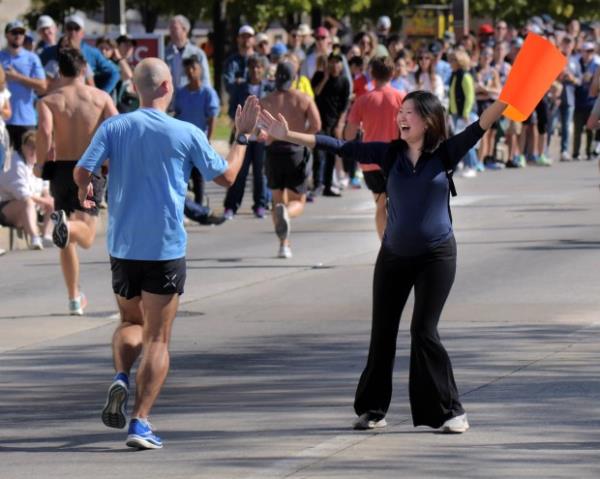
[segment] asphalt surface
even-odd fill
[[[99,418],[112,375],[110,340],[117,318],[103,236],[82,255],[82,287],[91,302],[84,318],[65,316],[67,304],[56,250],[14,252],[0,258],[0,478],[95,478],[118,477],[219,478],[515,478],[600,478],[600,177],[596,163],[582,162],[539,168],[487,172],[472,180],[457,179],[458,194],[453,209],[459,254],[457,278],[440,325],[440,333],[452,359],[455,376],[472,428],[465,435],[443,435],[426,428],[412,428],[407,395],[410,305],[406,307],[400,327],[393,398],[386,429],[377,433],[351,431],[353,394],[366,357],[369,340],[372,268],[379,244],[374,231],[372,199],[366,190],[348,191],[342,199],[320,198],[292,226],[292,260],[275,259],[277,244],[270,222],[253,218],[246,203],[241,215],[219,227],[189,227],[188,280],[173,334],[171,373],[150,418],[166,444],[161,451],[136,452],[124,446],[125,431],[106,429]],[[223,194],[211,186],[213,205],[218,205]]]

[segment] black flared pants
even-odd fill
[[[411,289],[415,290],[415,301],[411,327],[411,346],[409,394],[414,426],[423,425],[438,428],[448,419],[464,413],[453,375],[450,359],[439,338],[437,327],[443,307],[453,284],[456,270],[456,244],[453,237],[426,254],[409,257],[395,255],[384,246],[380,250],[375,267],[373,289],[373,309],[371,339],[367,364],[362,374],[357,388],[354,407],[358,416],[368,411],[383,418],[386,414],[391,400],[393,370],[399,321]]]

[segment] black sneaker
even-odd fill
[[[382,428],[386,427],[387,425],[385,418],[373,413],[367,412],[359,416],[360,417],[353,422],[353,429],[358,430],[368,430]]]
[[[128,377],[123,373],[118,373],[115,377],[109,388],[105,405],[101,415],[102,421],[107,427],[116,428],[124,428],[126,424],[126,411],[129,394],[129,384]]]
[[[211,214],[201,221],[200,220],[200,224],[205,225],[220,225],[227,221],[227,218],[224,216],[216,216],[213,214]]]
[[[52,238],[55,245],[60,248],[63,249],[68,245],[69,241],[69,236],[68,221],[67,216],[64,210],[54,211],[51,215],[51,219],[54,223],[54,226],[52,234]]]
[[[322,195],[326,197],[341,197],[342,195],[339,191],[333,188],[326,188],[328,189],[324,189]]]

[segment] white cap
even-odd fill
[[[265,33],[261,32],[256,35],[256,43],[257,45],[263,42],[269,42],[269,37]]]
[[[387,29],[391,28],[391,19],[387,16],[380,16],[377,22],[377,29]]]
[[[595,51],[596,49],[596,45],[592,42],[587,41],[589,42],[584,42],[581,48],[582,51]]]
[[[299,25],[297,31],[299,35],[303,36],[307,36],[312,34],[312,30],[307,24],[303,23]]]
[[[36,26],[36,30],[40,31],[39,30],[47,27],[51,27],[56,25],[54,21],[51,16],[45,15],[43,15],[38,18]]]
[[[80,26],[81,29],[84,29],[85,25],[83,18],[81,16],[74,14],[76,15],[72,15],[65,18],[64,25],[66,25],[69,23],[74,23]]]
[[[238,35],[240,35],[247,34],[253,36],[255,35],[255,32],[253,28],[249,25],[245,25],[239,28]]]

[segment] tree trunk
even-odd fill
[[[312,24],[311,26],[314,31],[317,28],[322,25],[323,13],[321,8],[317,6],[316,6],[312,8],[311,13],[311,20]]]
[[[222,100],[222,83],[223,67],[225,60],[226,30],[226,2],[215,0],[213,0],[213,42],[214,54],[213,58],[214,76],[214,87]]]

